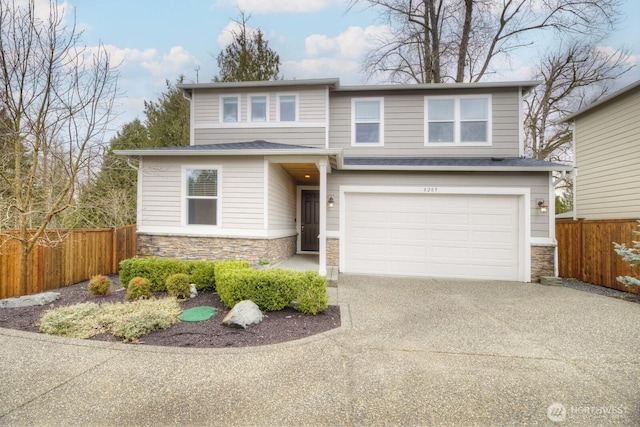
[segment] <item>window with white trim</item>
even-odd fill
[[[227,96],[222,98],[221,105],[222,115],[222,122],[227,123],[234,123],[239,122],[239,96]]]
[[[218,169],[186,169],[186,216],[188,225],[218,225],[218,219],[219,187]]]
[[[250,122],[267,122],[267,97],[265,94],[260,96],[250,96]]]
[[[491,145],[491,96],[465,96],[463,97],[425,97],[425,145]]]
[[[352,145],[383,145],[384,139],[384,125],[383,121],[384,113],[384,102],[383,98],[354,98],[352,101]]]
[[[278,121],[283,122],[293,122],[297,121],[297,95],[278,95]]]

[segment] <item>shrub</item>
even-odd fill
[[[315,272],[305,272],[303,280],[297,299],[297,304],[295,305],[295,309],[305,314],[315,315],[327,309],[329,300],[327,288],[326,278],[321,276]]]
[[[628,247],[624,244],[614,243],[615,252],[622,257],[624,261],[628,262],[632,268],[640,268],[640,241],[633,241],[634,247]],[[640,286],[640,277],[626,276],[620,276],[615,278],[621,283],[628,287],[633,286]],[[634,234],[640,235],[640,231],[634,231]]]
[[[175,298],[170,297],[162,299],[142,300],[127,303],[107,303],[100,305],[93,303],[86,303],[49,310],[42,315],[40,322],[40,331],[47,334],[60,335],[76,338],[89,338],[101,333],[111,331],[114,335],[122,338],[126,341],[132,341],[156,329],[165,329],[176,323],[180,308]]]
[[[84,303],[71,306],[65,306],[55,309],[51,309],[47,311],[41,316],[39,329],[43,333],[53,335],[74,337],[75,338],[90,338],[102,332],[98,316],[100,305],[93,303]]]
[[[223,268],[216,271],[216,286],[219,297],[225,305],[230,308],[242,300],[250,300],[257,304],[262,311],[276,311],[287,307],[297,296],[303,273],[281,269],[263,270],[256,270],[245,268],[234,269],[230,268]]]
[[[112,331],[115,336],[123,338],[126,341],[132,341],[146,335],[154,330],[168,328],[178,321],[177,317],[181,311],[178,303],[175,298],[169,297],[168,298],[148,300],[141,300],[123,304],[104,304],[102,322],[105,327]]]
[[[166,288],[169,295],[178,298],[185,299],[190,297],[190,285],[191,281],[189,275],[182,273],[177,273],[169,276],[166,281]]]
[[[165,284],[167,279],[171,274],[182,273],[188,273],[187,268],[187,262],[183,260],[167,258],[152,257],[146,258],[132,258],[125,260],[120,263],[120,280],[121,284],[129,283],[130,280],[135,277],[144,277],[150,281],[152,291],[159,292],[166,290]]]
[[[141,277],[133,277],[129,282],[127,288],[127,292],[124,299],[130,300],[147,299],[151,297],[151,285],[149,280],[145,278]]]
[[[211,261],[187,261],[187,274],[189,274],[191,278],[191,282],[195,284],[198,291],[209,290],[215,290],[215,267],[216,263]]]
[[[88,289],[92,297],[93,296],[105,296],[111,294],[111,286],[112,282],[107,276],[103,275],[97,275],[92,277],[88,285]]]

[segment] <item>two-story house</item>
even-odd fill
[[[552,171],[570,170],[569,166],[524,158],[522,98],[539,82],[340,86],[338,79],[186,84],[178,85],[191,103],[191,146],[117,151],[121,154],[139,158],[138,203],[139,255],[215,259],[244,258],[255,264],[264,257],[275,263],[297,253],[319,253],[319,273],[325,274],[328,266],[338,266],[340,272],[355,273],[532,281],[541,276],[555,275],[556,250],[553,207],[554,193]]]

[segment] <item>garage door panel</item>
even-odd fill
[[[392,194],[349,193],[346,200],[345,272],[381,274],[501,279],[506,280],[518,280],[519,270],[519,205],[518,196]],[[367,212],[368,207],[377,209],[375,213]]]
[[[444,230],[433,230],[429,233],[429,237],[431,242],[447,242],[453,244],[453,242],[465,242],[469,240],[469,231],[465,230],[460,230],[446,229]]]

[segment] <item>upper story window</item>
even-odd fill
[[[218,220],[219,183],[218,174],[218,169],[186,169],[186,216],[188,225],[218,225]]]
[[[267,122],[267,95],[262,95],[260,96],[250,96],[250,122]]]
[[[467,145],[488,145],[492,142],[490,138],[491,130],[491,96],[467,96],[463,97],[425,97],[425,145],[445,145],[450,144]]]
[[[229,96],[227,97],[222,97],[222,121],[226,123],[232,123],[239,122],[239,96]]]
[[[278,121],[283,122],[293,122],[297,120],[297,95],[278,95]]]
[[[352,145],[383,145],[384,141],[384,102],[383,98],[354,98],[352,101]]]

